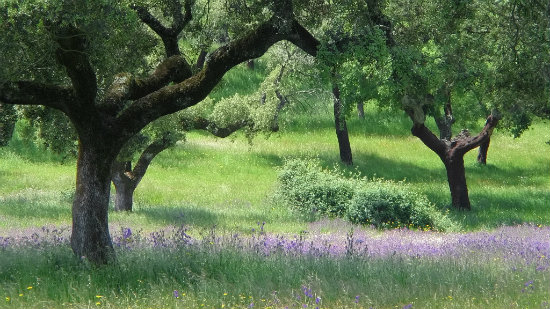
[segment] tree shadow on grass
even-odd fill
[[[204,208],[200,208],[196,206],[188,207],[173,207],[157,205],[147,205],[149,206],[139,208],[133,212],[137,215],[144,215],[148,220],[156,223],[177,226],[188,225],[211,226],[217,225],[219,222],[219,218],[215,213]]]
[[[249,227],[237,225],[233,223],[241,223],[252,222],[251,228],[255,227],[255,223],[267,220],[261,213],[255,212],[246,212],[246,205],[247,201],[235,200],[237,201],[229,201],[223,206],[228,208],[235,207],[242,209],[239,211],[226,213],[213,211],[204,206],[200,206],[189,204],[184,206],[148,205],[132,212],[137,215],[143,215],[149,221],[159,225],[186,226],[192,226],[197,229],[202,230],[210,229],[213,227],[224,229],[228,228],[234,231],[236,227],[240,232],[249,232]],[[215,205],[215,209],[220,209],[220,205]]]

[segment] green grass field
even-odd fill
[[[184,224],[194,228],[207,229],[214,225],[229,230],[248,231],[260,221],[265,221],[273,232],[298,232],[307,226],[286,209],[273,208],[270,198],[276,186],[277,170],[284,158],[293,156],[318,157],[327,168],[338,164],[338,152],[335,134],[326,115],[317,115],[310,130],[304,129],[299,119],[287,125],[287,129],[268,138],[256,137],[252,145],[243,137],[219,139],[202,132],[190,132],[186,141],[158,155],[135,193],[135,211],[131,214],[112,213],[110,219],[112,224],[139,226],[148,231],[158,229],[168,224],[175,225]],[[466,231],[528,222],[549,225],[548,204],[550,197],[550,159],[545,142],[550,139],[550,133],[545,123],[538,123],[517,140],[497,131],[492,139],[487,166],[479,166],[475,161],[476,152],[472,151],[465,156],[466,170],[473,211],[459,212],[451,210],[451,217]],[[53,155],[37,158],[38,151],[16,139],[13,147],[1,149],[0,172],[0,193],[2,204],[0,208],[0,231],[48,224],[69,225],[72,191],[74,186],[75,162],[70,160],[62,163]],[[429,197],[440,209],[447,209],[450,199],[444,167],[437,156],[428,149],[417,139],[407,134],[406,119],[394,117],[392,125],[401,127],[401,133],[384,134],[384,123],[375,123],[376,119],[373,115],[362,123],[357,119],[350,124],[351,141],[355,164],[351,168],[340,166],[368,177],[374,176],[396,180],[404,180]]]
[[[129,239],[139,245],[140,236],[149,239],[166,236],[152,233],[185,226],[198,244],[161,247],[149,244],[132,249],[116,248],[119,264],[98,268],[76,261],[66,241],[71,222],[71,206],[75,175],[75,159],[64,160],[15,136],[9,147],[0,148],[0,308],[344,308],[550,308],[550,278],[548,272],[550,245],[544,234],[550,224],[550,167],[548,123],[538,122],[518,140],[498,130],[493,135],[487,166],[475,164],[476,151],[471,151],[465,158],[472,212],[460,212],[449,208],[450,196],[444,168],[438,157],[409,133],[410,121],[404,116],[368,108],[366,120],[351,120],[349,124],[355,166],[341,166],[329,107],[325,112],[289,117],[281,132],[255,138],[252,145],[241,134],[224,140],[215,138],[204,132],[190,132],[186,141],[157,155],[136,192],[133,213],[109,212],[112,235],[120,238],[123,227],[135,232]],[[343,243],[351,230],[368,235],[369,244],[392,234],[335,220],[309,223],[271,200],[277,185],[277,169],[287,157],[316,157],[327,169],[334,166],[369,177],[380,177],[404,182],[426,195],[442,211],[447,211],[458,228],[448,233],[415,232],[412,239],[439,239],[437,244],[463,237],[499,240],[497,248],[459,249],[460,255],[423,256],[395,255],[368,257],[357,254],[335,257],[329,255],[289,254],[285,251],[266,254],[254,251],[268,236],[281,235],[305,245],[316,236],[338,234]],[[529,257],[517,256],[521,250],[505,246],[510,241],[517,241],[515,234],[503,236],[499,228],[529,223],[534,230],[525,235],[525,250],[533,253]],[[237,233],[248,246],[244,251],[238,246],[217,243],[216,237],[230,238]],[[58,232],[65,240],[51,242]],[[391,240],[399,242],[404,233]],[[268,234],[257,233],[263,227]]]

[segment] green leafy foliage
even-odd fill
[[[19,110],[25,124],[21,134],[24,139],[31,141],[38,145],[46,148],[52,150],[55,154],[59,154],[66,158],[69,157],[76,157],[77,151],[77,136],[74,128],[66,116],[60,111],[41,106],[20,106]]]
[[[373,225],[379,228],[387,228],[406,227],[411,228],[444,230],[452,228],[453,224],[449,218],[439,212],[426,196],[412,190],[402,182],[395,182],[378,179],[368,180],[356,174],[352,174],[348,177],[336,168],[332,170],[323,170],[318,160],[288,159],[280,169],[278,178],[279,184],[278,190],[275,194],[275,201],[281,202],[292,209],[305,218],[316,219],[323,216],[336,217],[343,217],[354,223],[361,224]]]
[[[433,204],[428,200],[426,196],[412,191],[403,183],[397,182],[378,180],[372,180],[363,185],[354,195],[350,202],[346,216],[349,221],[362,224],[371,224],[377,227],[383,228],[409,227],[430,230],[428,229],[444,230],[448,229],[452,226],[452,222],[447,218],[437,211]]]
[[[299,214],[307,218],[315,219],[324,216],[330,216],[343,217],[347,210],[349,202],[355,193],[357,184],[352,180],[345,178],[338,170],[322,170],[318,160],[288,159],[280,170],[278,178],[279,186],[278,191],[275,195],[277,201],[281,201],[286,205],[295,210]]]

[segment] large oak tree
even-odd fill
[[[315,40],[295,18],[292,1],[277,1],[261,2],[266,9],[251,31],[209,53],[201,70],[194,70],[187,57],[183,55],[177,43],[182,36],[192,36],[184,30],[193,17],[194,1],[167,1],[167,21],[156,18],[146,5],[131,5],[112,2],[62,1],[58,3],[45,3],[5,2],[0,9],[2,36],[1,40],[5,45],[14,36],[29,40],[28,45],[15,47],[32,48],[33,38],[49,48],[38,53],[28,53],[53,69],[42,71],[31,65],[21,74],[4,71],[0,78],[0,101],[7,104],[42,105],[60,110],[69,118],[77,133],[79,142],[75,196],[72,208],[72,225],[71,246],[77,256],[98,264],[107,263],[115,259],[108,227],[108,207],[112,164],[123,145],[149,123],[161,117],[195,105],[206,97],[228,70],[241,62],[261,56],[273,44],[282,40],[288,40],[310,53],[315,53]],[[109,79],[100,69],[113,72],[110,66],[93,66],[102,57],[112,57],[114,63],[128,60],[118,56],[131,57],[132,47],[140,37],[127,36],[115,44],[120,54],[102,50],[99,41],[110,35],[115,39],[117,34],[128,29],[116,23],[125,17],[131,21],[132,12],[161,38],[166,55],[150,74],[120,73]],[[18,65],[17,52],[6,46],[2,65]],[[115,23],[104,22],[110,16]]]

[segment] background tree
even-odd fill
[[[0,147],[7,146],[13,134],[17,117],[15,107],[12,105],[8,105],[0,103]]]
[[[528,124],[524,115],[536,113],[543,115],[524,103],[531,101],[533,106],[541,106],[547,99],[541,100],[546,87],[539,80],[538,84],[522,84],[524,89],[516,87],[521,77],[512,74],[506,77],[519,78],[516,82],[495,78],[505,68],[516,62],[512,61],[498,47],[502,45],[511,46],[506,43],[511,36],[505,34],[509,22],[504,13],[515,5],[507,3],[490,3],[485,1],[459,2],[425,1],[421,3],[406,1],[391,1],[385,10],[392,21],[396,44],[392,50],[394,73],[396,102],[401,102],[413,122],[412,134],[420,138],[431,150],[438,154],[446,167],[453,206],[460,209],[470,209],[464,169],[463,154],[479,145],[488,148],[491,133],[501,117],[506,128],[518,128]],[[464,123],[473,122],[483,116],[487,117],[485,126],[479,135],[472,138],[466,130],[451,140],[451,126],[455,119]],[[525,14],[540,17],[530,27],[539,30],[531,32],[531,40],[541,39],[546,30],[536,26],[543,20],[540,16],[545,14],[541,7],[534,6],[528,9],[524,6]],[[433,116],[440,131],[439,141],[424,124],[425,116]],[[513,98],[524,92],[521,100],[503,100],[504,93]],[[547,41],[537,46],[537,50],[548,50]],[[485,21],[488,14],[493,22]],[[492,14],[495,10],[504,14]],[[519,110],[530,111],[527,114]]]

